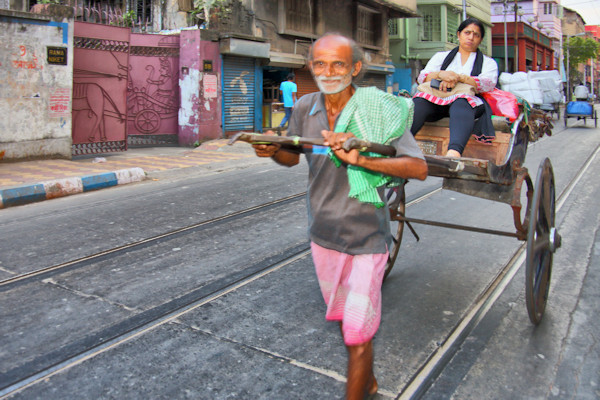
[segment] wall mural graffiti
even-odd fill
[[[37,56],[33,50],[28,50],[26,45],[20,45],[19,48],[18,53],[11,53],[16,59],[11,60],[14,68],[23,69],[43,69],[43,65],[39,61]]]

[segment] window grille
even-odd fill
[[[314,26],[316,25],[313,17],[315,16],[315,0],[285,0],[286,20],[286,30],[307,33],[311,34],[314,33]]]
[[[533,60],[533,56],[534,52],[533,49],[529,48],[526,48],[526,52],[525,57],[527,60]]]
[[[544,14],[548,15],[552,15],[553,14],[552,3],[544,3]]]
[[[448,35],[447,42],[451,43],[458,44],[457,31],[461,21],[460,22],[461,17],[459,13],[456,9],[448,10],[447,17],[447,31]]]
[[[550,46],[551,44],[550,39],[547,37],[541,36],[541,40],[542,44],[547,45],[545,46]]]
[[[440,6],[418,6],[418,10],[424,17],[420,19],[420,23],[421,41],[441,41],[441,29]]]
[[[399,35],[399,19],[389,19],[388,22],[388,33],[391,38],[393,36],[396,37]]]
[[[142,23],[150,24],[152,21],[152,7],[151,0],[132,0],[131,4],[130,9],[135,11],[136,15],[136,19]]]
[[[130,0],[104,0],[100,1],[94,0],[62,0],[63,4],[68,4],[73,7],[74,13],[74,20],[79,21],[109,25],[124,26],[128,26],[125,20],[125,13],[130,9],[131,5]]]
[[[380,36],[378,27],[379,27],[378,21],[380,18],[380,14],[378,11],[358,5],[357,16],[356,41],[361,44],[377,46],[379,37]]]

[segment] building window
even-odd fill
[[[279,0],[279,19],[280,33],[297,34],[311,36],[315,33],[315,29],[317,24],[316,17],[316,0]]]
[[[68,4],[73,7],[75,20],[79,21],[118,26],[128,26],[125,16],[126,12],[132,9],[135,13],[135,8],[131,8],[133,3],[130,3],[131,0],[110,0],[99,2],[92,0],[61,0],[61,4]],[[36,0],[31,3],[41,3],[41,1]],[[133,22],[137,22],[137,17]]]
[[[150,24],[152,21],[152,7],[151,0],[131,0],[130,10],[133,10],[136,14],[136,19],[143,24]]]
[[[418,6],[418,11],[424,16],[419,21],[420,24],[419,29],[420,33],[420,37],[422,41],[441,41],[441,29],[440,6]]]
[[[455,44],[458,44],[458,38],[457,34],[458,28],[462,19],[460,12],[456,9],[452,8],[448,9],[447,16],[447,33],[448,35],[447,42]]]
[[[552,3],[544,3],[544,14],[547,15],[552,15],[553,13],[552,7]]]
[[[400,20],[398,19],[389,19],[388,22],[388,33],[390,37],[395,37],[399,36],[399,30]]]
[[[533,59],[534,50],[531,48],[526,48],[525,56],[526,60],[528,60],[532,61]]]
[[[356,41],[363,45],[374,46],[378,46],[380,41],[381,33],[380,26],[381,28],[381,13],[378,11],[359,4],[357,8],[356,33]]]

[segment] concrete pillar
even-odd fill
[[[220,138],[224,135],[221,124],[222,104],[221,71],[221,59],[219,51],[219,42],[211,40],[215,32],[199,29],[181,30],[180,39],[180,60],[179,83],[181,100],[178,118],[179,126],[179,144],[185,146],[191,146],[203,140]]]

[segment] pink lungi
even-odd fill
[[[342,321],[342,329],[345,344],[351,346],[367,343],[373,338],[379,326],[381,318],[381,287],[389,253],[381,254],[350,255],[324,248],[311,241],[312,254],[320,287],[327,307],[326,319],[330,321]]]

